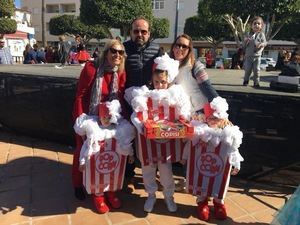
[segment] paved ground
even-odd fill
[[[300,182],[300,169],[291,171],[284,170],[261,178],[260,183],[233,178],[231,183],[226,202],[228,210],[228,220],[220,222],[213,219],[208,223],[204,223],[196,218],[195,209],[195,198],[185,193],[175,193],[175,200],[178,205],[178,212],[169,214],[162,200],[157,201],[154,213],[147,214],[143,212],[143,204],[146,196],[143,187],[140,170],[136,169],[135,186],[133,192],[125,191],[120,192],[120,196],[123,201],[123,206],[120,210],[110,212],[104,215],[100,215],[95,212],[90,197],[84,202],[77,201],[73,196],[70,173],[71,173],[72,149],[68,146],[13,134],[0,129],[0,225],[7,225],[46,225],[50,224],[65,225],[73,225],[77,224],[96,225],[179,225],[218,224],[231,225],[235,224],[244,225],[248,224],[252,225],[257,224],[265,225],[270,224],[276,211],[283,206],[285,202]],[[160,191],[158,197],[162,199],[162,195]]]

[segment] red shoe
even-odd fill
[[[100,214],[103,214],[109,211],[109,207],[106,205],[104,196],[99,196],[93,195],[93,198],[94,204],[97,210]]]
[[[209,213],[208,200],[203,200],[205,201],[198,202],[197,210],[197,214],[199,219],[204,221],[208,221],[209,219]]]
[[[213,202],[214,206],[214,210],[215,218],[220,220],[224,220],[227,219],[227,214],[226,209],[224,204],[215,202],[214,200]]]
[[[109,192],[104,193],[106,194],[106,198],[109,203],[110,204],[112,208],[117,209],[121,207],[121,203],[120,199],[116,196],[116,192],[109,191]]]

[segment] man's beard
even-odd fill
[[[140,47],[142,47],[146,42],[141,38],[136,38],[135,40],[135,44]]]

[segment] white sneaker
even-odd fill
[[[174,203],[174,198],[172,197],[168,197],[164,199],[167,206],[169,212],[176,212],[177,210],[177,206],[175,202]]]
[[[66,66],[62,65],[58,65],[60,66],[55,65],[55,68],[58,69],[62,69]]]
[[[154,195],[149,195],[146,201],[145,202],[144,207],[144,211],[149,213],[152,212],[154,205],[156,201],[156,196]]]

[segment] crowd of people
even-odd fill
[[[23,64],[36,64],[55,63],[59,63],[63,66],[73,64],[82,64],[91,59],[90,53],[88,53],[80,35],[75,36],[75,44],[71,46],[71,43],[67,41],[64,35],[60,35],[58,45],[52,46],[50,45],[45,47],[41,47],[36,43],[31,46],[31,44],[27,43],[23,52]],[[3,38],[0,41],[0,60],[1,58],[0,64],[13,64],[13,58],[8,47],[4,47],[5,42]],[[98,49],[94,49],[93,58],[96,58],[98,55]]]

